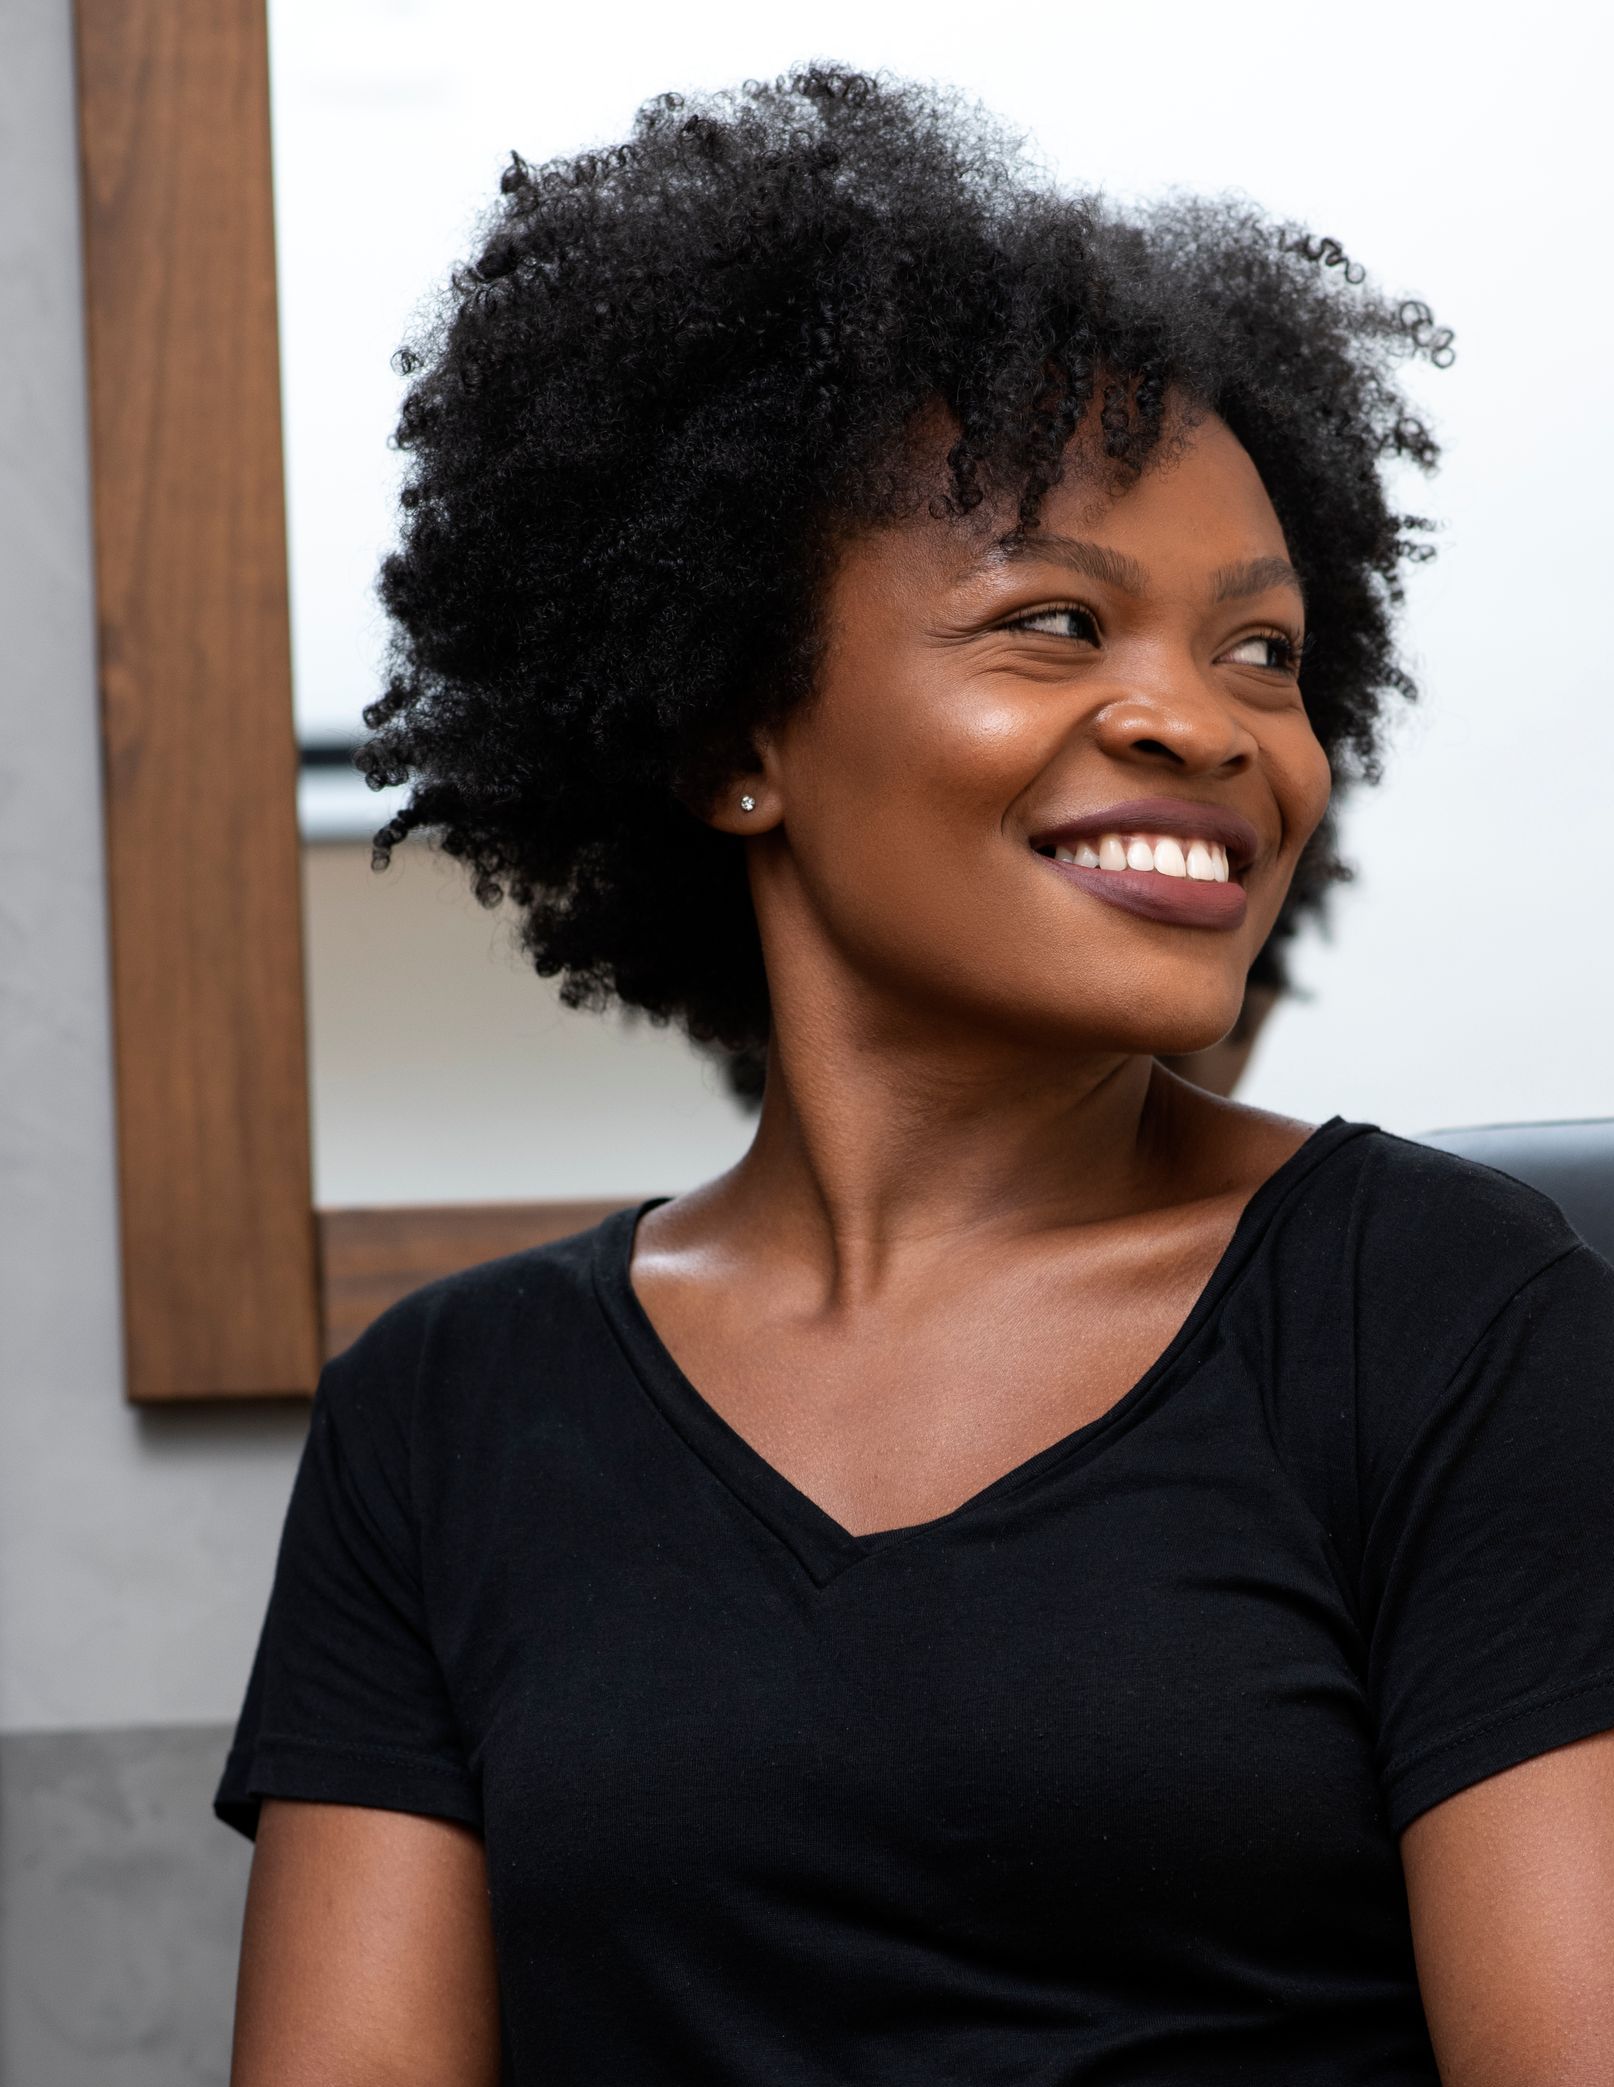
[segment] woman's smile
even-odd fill
[[[1228,931],[1242,926],[1248,905],[1241,877],[1259,852],[1259,835],[1248,821],[1226,809],[1159,797],[1119,803],[1038,832],[1030,843],[1033,852],[1073,885],[1107,903],[1149,919],[1180,926]]]

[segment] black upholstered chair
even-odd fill
[[[1555,1201],[1588,1244],[1607,1259],[1614,1260],[1614,1118],[1506,1124],[1430,1131],[1419,1136],[1421,1142],[1497,1169],[1531,1185]]]

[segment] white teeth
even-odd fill
[[[1171,835],[1153,838],[1132,834],[1111,833],[1102,836],[1096,844],[1082,838],[1073,845],[1057,844],[1052,851],[1055,861],[1089,869],[1098,868],[1108,871],[1128,869],[1203,882],[1227,882],[1230,878],[1229,855],[1224,845],[1195,837],[1185,842]]]

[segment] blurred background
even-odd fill
[[[375,878],[366,841],[387,810],[343,765],[376,682],[382,632],[370,590],[395,495],[393,348],[469,238],[511,148],[534,160],[621,137],[639,100],[667,88],[719,85],[819,56],[956,83],[1028,133],[1058,176],[1121,194],[1236,189],[1341,241],[1387,289],[1424,298],[1457,334],[1456,365],[1412,380],[1447,450],[1433,485],[1408,476],[1403,504],[1440,520],[1439,559],[1413,575],[1405,635],[1424,698],[1396,727],[1385,784],[1352,799],[1344,835],[1359,875],[1293,956],[1297,985],[1262,1033],[1241,1097],[1315,1121],[1337,1111],[1396,1129],[1612,1113],[1614,998],[1604,912],[1614,679],[1602,631],[1614,425],[1601,391],[1614,306],[1601,248],[1607,203],[1604,25],[1559,0],[1528,10],[1367,0],[1347,12],[1240,1],[998,10],[891,0],[571,9],[505,0],[268,0],[316,1201],[327,1205],[637,1196],[676,1191],[730,1162],[749,1133],[717,1070],[665,1031],[568,1013],[508,950],[506,930],[418,843]],[[0,705],[0,2087],[181,2087],[222,2081],[245,1849],[206,1809],[253,1648],[304,1418],[296,1408],[134,1412],[123,1405],[70,0],[8,0],[0,16]]]

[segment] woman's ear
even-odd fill
[[[784,816],[783,793],[777,777],[777,762],[771,745],[764,740],[754,745],[750,761],[722,784],[715,794],[697,809],[697,816],[717,830],[746,837],[768,831],[780,825]]]

